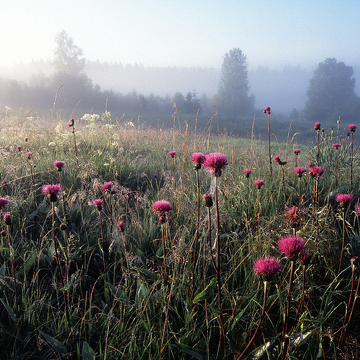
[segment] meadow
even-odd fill
[[[257,126],[252,126],[250,139],[243,139],[222,133],[210,133],[209,128],[191,127],[176,116],[168,129],[157,126],[151,128],[135,121],[112,119],[110,112],[99,116],[87,116],[73,120],[57,118],[45,119],[9,114],[1,119],[0,142],[0,206],[1,210],[0,289],[0,359],[330,359],[354,359],[359,357],[359,259],[360,255],[358,145],[357,128],[341,121],[331,126],[312,125],[304,131],[309,137],[301,143],[288,125],[272,130],[269,139],[256,140]],[[289,128],[285,142],[276,141],[276,131]],[[272,121],[270,111],[265,109],[263,126]]]

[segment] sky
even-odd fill
[[[0,0],[0,42],[1,46],[0,67],[10,67],[15,64],[29,63],[33,60],[53,60],[56,35],[64,30],[83,51],[85,59],[103,62],[120,62],[124,64],[141,64],[145,66],[176,66],[221,68],[224,55],[233,48],[240,48],[247,58],[250,69],[260,66],[281,67],[288,65],[307,67],[314,67],[329,57],[333,57],[347,65],[360,66],[360,20],[360,1],[356,0],[265,0],[109,0],[105,1],[83,0]]]

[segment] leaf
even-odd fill
[[[147,288],[138,280],[137,283],[137,289],[135,299],[135,301],[137,308],[140,308],[144,306],[149,296],[149,292]]]
[[[252,302],[252,301],[257,294],[255,293],[247,302],[246,306],[242,309],[238,315],[233,319],[232,324],[230,330],[231,331],[233,331],[235,326],[237,323],[241,318],[245,312]]]
[[[64,291],[66,291],[70,288],[72,284],[71,283],[67,283],[67,284],[59,290]]]
[[[53,349],[62,355],[67,355],[68,353],[67,349],[66,348],[61,342],[47,334],[40,330],[40,333]]]
[[[210,282],[208,286],[202,291],[198,294],[197,294],[193,300],[193,303],[199,302],[209,298],[210,297],[212,293],[212,289],[216,283],[216,279],[214,277]]]
[[[200,355],[198,351],[194,349],[187,345],[180,343],[179,344],[175,344],[175,348],[176,347],[188,354],[199,360],[203,360],[205,358],[201,355]]]
[[[85,340],[83,343],[82,352],[81,357],[82,355],[82,360],[91,360],[95,359],[95,352]]]
[[[12,320],[16,322],[17,320],[16,316],[12,308],[7,304],[5,302],[3,299],[4,298],[0,298],[1,303],[3,304]]]

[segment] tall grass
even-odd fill
[[[67,120],[55,120],[12,118],[4,119],[0,132],[0,181],[7,180],[0,186],[0,197],[10,200],[3,211],[11,211],[11,228],[3,227],[0,255],[0,316],[1,336],[0,358],[9,359],[156,359],[231,359],[253,355],[259,359],[289,357],[295,359],[355,356],[360,313],[355,304],[359,290],[357,263],[349,260],[360,255],[360,234],[358,213],[359,185],[357,148],[339,132],[326,131],[312,143],[278,143],[270,148],[270,156],[278,155],[286,162],[279,171],[269,172],[269,142],[236,138],[220,134],[214,138],[197,125],[196,135],[176,116],[177,127],[169,130],[133,128],[115,122],[84,124],[75,119],[76,127],[66,128]],[[264,288],[253,270],[254,261],[263,255],[281,257],[277,244],[282,237],[293,233],[285,214],[292,206],[301,204],[301,219],[296,226],[296,234],[305,239],[310,261],[306,265],[281,258],[282,272]],[[194,182],[194,164],[190,161],[191,149],[205,153],[213,152],[225,154],[230,164],[215,183],[202,170],[198,171],[199,181]],[[58,182],[59,173],[51,164],[61,158],[66,164],[61,173],[64,207],[47,201],[41,191],[43,184]],[[313,196],[314,179],[303,173],[299,191],[299,179],[294,170],[295,165],[306,167],[309,161],[317,161],[325,170]],[[165,224],[159,226],[158,216],[150,207],[158,199],[166,199],[174,207]],[[352,194],[354,199],[346,213],[339,211],[335,197],[341,193]],[[199,203],[199,194],[213,193],[218,211]],[[265,184],[259,191],[244,175],[243,168],[251,168],[253,179],[263,179]],[[169,160],[168,151],[179,148],[175,167]],[[101,211],[94,210],[93,199],[103,199]],[[102,191],[102,184],[112,182],[111,195]],[[295,164],[290,146],[301,148]],[[123,221],[120,228],[112,228],[116,218]],[[194,235],[200,248],[194,258]],[[57,281],[66,265],[64,283]],[[26,159],[25,150],[31,152],[31,167]],[[336,151],[332,145],[333,141],[342,144]],[[216,239],[221,246],[211,249]],[[341,263],[338,255],[344,243]],[[24,151],[18,152],[16,145],[22,145]],[[350,146],[352,166],[348,163]],[[352,184],[348,180],[352,172]]]

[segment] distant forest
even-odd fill
[[[141,109],[156,112],[161,112],[165,111],[171,113],[174,100],[179,102],[184,101],[184,109],[179,105],[179,109],[187,113],[196,111],[196,106],[200,104],[203,113],[213,113],[213,99],[217,92],[221,75],[221,69],[194,67],[147,67],[140,64],[126,65],[119,63],[102,63],[98,61],[86,61],[83,71],[78,80],[87,89],[86,102],[83,95],[78,92],[72,93],[68,87],[74,87],[73,79],[66,83],[66,79],[56,76],[56,69],[52,61],[47,60],[33,61],[29,64],[18,64],[10,68],[0,68],[0,105],[15,107],[30,107],[51,109],[58,86],[63,85],[59,92],[59,106],[69,109],[74,109],[79,101],[78,109],[87,112],[104,110],[106,98],[108,110],[117,113],[128,111],[136,112]],[[255,107],[260,110],[269,104],[277,116],[287,118],[291,116],[294,121],[299,117],[307,99],[306,95],[316,64],[313,69],[306,69],[299,66],[287,66],[280,69],[274,69],[266,67],[259,67],[253,70],[249,65],[248,76],[250,92],[255,98]],[[360,71],[360,67],[353,67],[355,79],[360,79]],[[360,95],[360,80],[355,85],[355,92]]]

